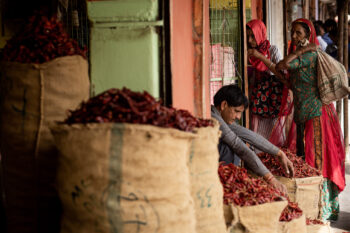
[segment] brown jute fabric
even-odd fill
[[[307,233],[306,224],[306,219],[304,213],[303,215],[296,219],[291,220],[293,221],[287,222],[279,222],[279,232],[282,233]]]
[[[53,139],[48,127],[49,124],[55,121],[63,121],[67,115],[67,110],[76,108],[81,102],[89,97],[88,62],[80,56],[69,56],[55,59],[49,62],[41,64],[24,64],[12,62],[1,62],[0,67],[0,148],[2,156],[3,175],[7,224],[8,232],[25,233],[58,232],[61,208],[54,185],[57,157],[57,152],[54,146]]]
[[[231,225],[235,225],[235,223],[233,223],[233,215],[231,205],[228,205],[224,204],[223,209],[224,213],[224,217],[226,225],[227,228],[231,226]]]
[[[215,121],[214,127],[205,127],[199,128],[195,131],[196,136],[193,142],[191,152],[189,155],[189,164],[191,187],[191,194],[194,200],[196,219],[196,227],[197,233],[222,233],[226,232],[226,228],[223,211],[223,188],[218,175],[218,167],[219,155],[217,146],[220,134],[218,121]]]
[[[115,232],[164,233],[195,233],[195,217],[193,200],[190,193],[190,183],[189,172],[187,164],[190,147],[194,135],[177,130],[157,127],[149,125],[125,124],[110,124],[64,125],[56,125],[52,129],[56,144],[60,152],[58,174],[57,178],[59,194],[63,205],[63,215],[61,233]]]
[[[264,233],[268,232],[271,233],[275,233],[279,232],[279,219],[283,209],[287,206],[288,202],[286,201],[276,201],[278,202],[267,203],[259,205],[242,207],[231,205],[233,216],[233,221],[231,226],[229,227],[228,232],[241,233]]]
[[[348,77],[347,72],[344,66],[339,62],[322,50],[318,49],[317,52],[318,57],[317,62],[317,73],[318,87],[320,95],[321,100],[324,104],[328,104],[334,101],[339,100],[347,96],[350,92],[348,81]]]
[[[306,218],[318,219],[322,203],[321,200],[321,192],[323,180],[323,176],[316,176],[318,177],[296,178],[291,178],[293,179],[282,177],[275,177],[288,188],[288,195],[291,202],[297,202],[299,207],[303,210]]]
[[[317,224],[307,225],[306,228],[307,229],[307,233],[332,233],[333,231],[331,227],[330,228],[330,223],[328,222],[323,225]]]

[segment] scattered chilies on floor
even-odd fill
[[[318,170],[314,168],[309,165],[300,157],[293,153],[288,150],[283,149],[289,159],[293,164],[294,170],[294,178],[303,178],[308,177],[319,176],[322,174]],[[271,155],[267,153],[259,153],[258,155],[261,160],[264,164],[271,172],[273,175],[286,177],[290,178],[287,175],[276,157]]]
[[[306,218],[306,225],[315,225],[316,224],[321,225],[325,225],[325,223],[323,221],[315,219]]]
[[[54,59],[58,57],[74,55],[80,55],[86,58],[86,49],[80,49],[78,43],[70,37],[65,31],[61,22],[55,17],[48,18],[40,12],[29,18],[28,24],[19,33],[9,40],[3,50],[1,60],[22,63],[35,63],[40,64]]]
[[[134,92],[126,88],[121,89],[110,89],[92,98],[86,102],[82,103],[78,110],[70,111],[70,115],[64,122],[69,124],[80,123],[92,123],[115,122],[125,123],[146,124],[168,128],[174,128],[185,131],[192,131],[196,127],[206,127],[214,124],[211,120],[200,119],[193,116],[186,110],[180,110],[163,106],[161,102],[157,100],[145,91],[142,93],[138,92]]]

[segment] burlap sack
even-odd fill
[[[182,132],[178,130],[156,127],[148,125],[124,124],[94,124],[82,125],[78,124],[73,126],[59,125],[52,128],[56,144],[60,152],[58,175],[58,190],[63,206],[63,216],[61,228],[61,233],[122,232],[157,233],[195,233],[195,217],[193,201],[190,192],[190,181],[187,160],[193,134]]]
[[[62,121],[67,115],[67,109],[74,109],[84,100],[89,98],[88,62],[80,56],[69,56],[55,59],[43,64],[23,64],[11,62],[4,62],[0,64],[0,148],[2,156],[3,175],[7,223],[8,232],[24,233],[55,232],[59,231],[61,209],[58,197],[54,187],[54,182],[57,158],[57,152],[54,146],[53,139],[48,127],[49,123],[56,121]]]
[[[288,188],[288,195],[291,202],[297,202],[299,207],[303,210],[306,218],[318,219],[321,206],[321,192],[323,180],[323,176],[316,176],[318,177],[296,178],[291,178],[293,179],[282,177],[275,177]]]
[[[317,72],[318,88],[320,95],[321,100],[324,104],[328,104],[332,102],[343,98],[347,96],[350,92],[348,81],[348,77],[347,72],[344,66],[339,62],[322,50],[318,49],[317,52],[318,57],[317,62]]]
[[[331,233],[333,232],[330,226],[330,223],[329,222],[324,225],[315,224],[313,225],[307,225],[306,227],[307,229],[307,233]]]
[[[233,215],[231,205],[228,205],[224,204],[223,209],[224,213],[224,217],[226,225],[227,228],[231,226],[232,224],[233,226]]]
[[[191,194],[194,200],[196,219],[196,227],[197,233],[222,233],[226,232],[223,210],[223,188],[218,175],[218,167],[219,155],[217,146],[220,133],[219,128],[219,124],[216,120],[214,127],[208,127],[198,128],[196,132],[196,137],[193,142],[191,152],[189,158],[189,163],[191,187]]]
[[[306,219],[304,213],[303,215],[296,219],[291,220],[293,221],[287,222],[279,222],[279,232],[282,233],[305,233],[307,232],[306,227]]]
[[[228,228],[228,232],[233,233],[264,233],[268,232],[271,233],[275,233],[279,232],[279,219],[282,212],[289,202],[285,201],[279,201],[277,202],[267,203],[259,205],[242,207],[231,205],[233,216],[232,225]]]

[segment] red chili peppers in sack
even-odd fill
[[[134,92],[126,88],[120,89],[110,89],[92,98],[85,103],[83,102],[78,110],[70,111],[70,116],[64,121],[69,124],[78,123],[88,123],[117,122],[141,124],[148,124],[168,128],[174,128],[185,131],[192,131],[196,127],[205,127],[214,125],[212,121],[194,117],[187,110],[178,110],[174,108],[169,108],[162,105],[161,101],[158,101],[145,91],[142,93],[138,92]]]
[[[224,189],[224,203],[228,204],[232,203],[239,206],[249,206],[283,200],[281,198],[282,194],[276,189],[271,185],[267,184],[262,178],[254,178],[248,175],[247,170],[243,168],[238,167],[233,164],[227,164],[221,163],[218,171],[220,179]]]
[[[302,178],[315,176],[319,176],[321,175],[320,171],[314,168],[309,165],[300,157],[293,153],[288,150],[283,149],[283,150],[286,154],[289,160],[293,163],[294,171],[294,177],[297,178]],[[258,155],[261,160],[264,164],[271,172],[274,175],[279,176],[288,177],[281,165],[276,157],[267,153],[259,153]]]
[[[36,63],[38,64],[46,62],[58,57],[73,55],[80,55],[86,58],[86,49],[80,49],[78,44],[75,40],[71,39],[65,31],[61,22],[60,23],[56,17],[49,18],[39,13],[38,13],[29,19],[29,23],[16,35],[8,41],[3,50],[2,55],[2,60],[7,61],[25,63]]]
[[[266,183],[262,178],[253,178],[248,174],[246,169],[238,167],[233,164],[225,164],[222,162],[219,166],[218,172],[224,191],[224,204],[230,204],[232,203],[239,206],[249,206],[283,200],[281,197],[285,197],[288,201],[288,205],[282,212],[280,217],[280,221],[286,221],[288,222],[301,216],[303,212],[298,206],[298,203],[290,202],[288,197],[287,197],[275,188],[270,184]]]

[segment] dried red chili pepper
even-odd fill
[[[63,26],[56,17],[48,18],[39,12],[30,18],[27,25],[16,35],[8,41],[3,50],[1,60],[7,61],[25,63],[38,63],[38,64],[46,62],[58,57],[73,55],[80,55],[86,58],[86,48],[81,49],[76,41],[70,38],[63,28]]]
[[[157,101],[148,92],[134,92],[126,88],[121,89],[110,89],[92,98],[86,102],[83,102],[78,110],[71,111],[69,116],[64,122],[69,124],[78,123],[109,122],[118,122],[144,124],[149,124],[161,127],[174,128],[186,131],[192,131],[196,127],[205,127],[214,125],[212,121],[194,117],[187,110],[178,110],[174,108],[169,108],[162,105],[161,101]]]
[[[283,149],[289,159],[293,164],[294,170],[294,177],[297,178],[302,178],[316,176],[320,176],[321,172],[307,164],[303,159],[290,151],[286,149]],[[264,164],[271,172],[273,174],[277,176],[289,177],[285,172],[280,163],[276,157],[267,153],[259,153],[258,155],[261,160]]]

